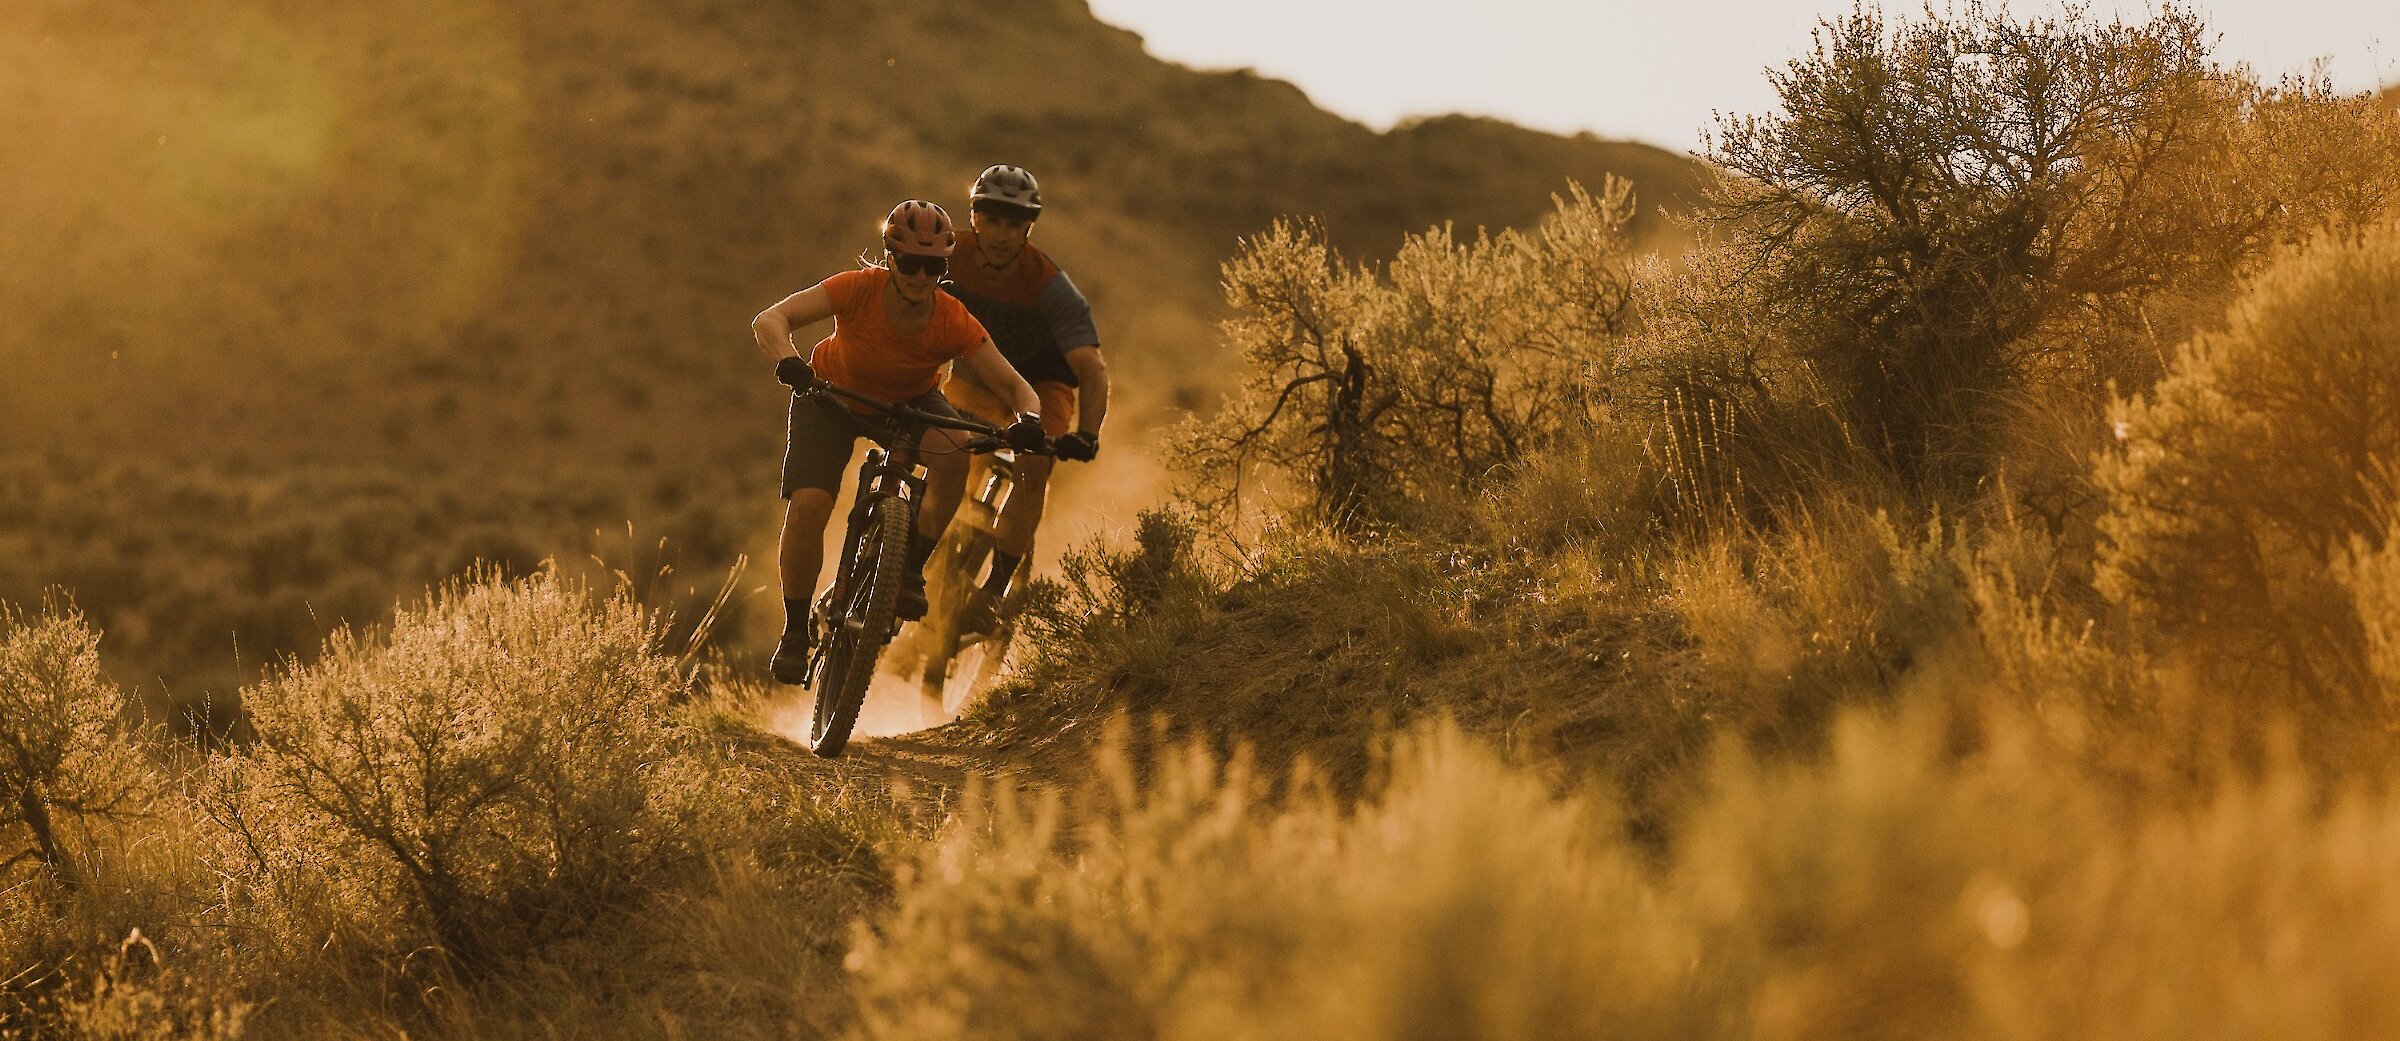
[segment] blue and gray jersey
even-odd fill
[[[1065,351],[1100,343],[1088,301],[1062,270],[1046,281],[1032,306],[1013,304],[948,282],[943,288],[961,301],[984,327],[1005,358],[1029,382],[1059,382],[1073,387],[1079,382],[1065,358]]]

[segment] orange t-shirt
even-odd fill
[[[887,402],[902,402],[938,387],[946,364],[973,351],[989,338],[984,328],[957,299],[937,289],[930,320],[922,331],[910,337],[895,330],[884,309],[884,290],[892,276],[888,270],[873,268],[839,273],[821,283],[834,307],[835,331],[813,347],[809,364],[819,378],[855,393]]]

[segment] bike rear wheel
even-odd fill
[[[990,515],[966,521],[967,509],[962,508],[960,521],[955,521],[934,558],[940,564],[936,574],[928,577],[935,596],[936,612],[929,617],[928,646],[919,674],[920,689],[928,704],[945,703],[945,678],[953,672],[953,661],[966,637],[960,628],[977,589],[976,577],[991,553]],[[969,499],[969,508],[983,505],[975,500]]]
[[[1013,621],[1003,620],[995,631],[960,640],[944,669],[940,691],[942,710],[951,719],[961,715],[976,696],[996,682],[1016,627]]]
[[[945,619],[945,635],[923,672],[922,687],[928,702],[938,701],[944,718],[956,719],[978,695],[995,684],[1004,666],[1026,593],[1026,584],[1019,580],[1003,600],[991,608],[996,616],[985,618],[979,631],[965,632],[970,597],[980,598],[986,595],[976,591],[962,598]]]
[[[906,501],[894,496],[876,504],[864,530],[843,585],[848,594],[845,603],[834,605],[839,613],[831,617],[814,685],[815,693],[808,744],[814,753],[829,758],[840,755],[855,725],[883,649],[897,629],[896,612],[899,591],[904,579],[912,518]]]

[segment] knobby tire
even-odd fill
[[[978,692],[991,686],[999,675],[1016,628],[1014,618],[1024,595],[1025,582],[1017,582],[999,608],[1000,620],[993,630],[969,642],[962,631],[966,609],[976,594],[977,578],[994,549],[989,505],[982,524],[955,525],[936,558],[943,566],[940,622],[931,627],[931,639],[919,679],[920,693],[930,702],[938,702],[942,715],[955,720]],[[980,505],[972,497],[966,507]]]
[[[919,683],[926,698],[942,702],[946,713],[951,709],[944,686],[961,643],[961,624],[976,587],[976,576],[990,553],[990,536],[982,525],[970,527],[955,523],[936,557],[942,562],[939,622],[932,627],[932,649],[926,656]],[[961,512],[978,505],[972,499]]]
[[[896,608],[906,564],[912,518],[906,501],[893,496],[876,504],[845,584],[850,599],[832,628],[819,674],[815,706],[812,712],[809,746],[816,755],[829,758],[840,755],[855,725],[884,648],[897,629]],[[842,623],[848,619],[862,623],[855,627]]]

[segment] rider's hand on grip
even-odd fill
[[[796,356],[779,359],[775,367],[775,374],[778,381],[792,388],[794,392],[799,393],[813,389],[817,382],[816,376],[806,360]]]
[[[1095,460],[1100,440],[1095,432],[1075,431],[1059,436],[1053,444],[1053,454],[1060,460],[1087,461]]]
[[[1004,431],[1004,438],[1011,448],[1019,452],[1038,453],[1047,449],[1048,441],[1038,416],[1031,414],[1021,414],[1017,420]]]

